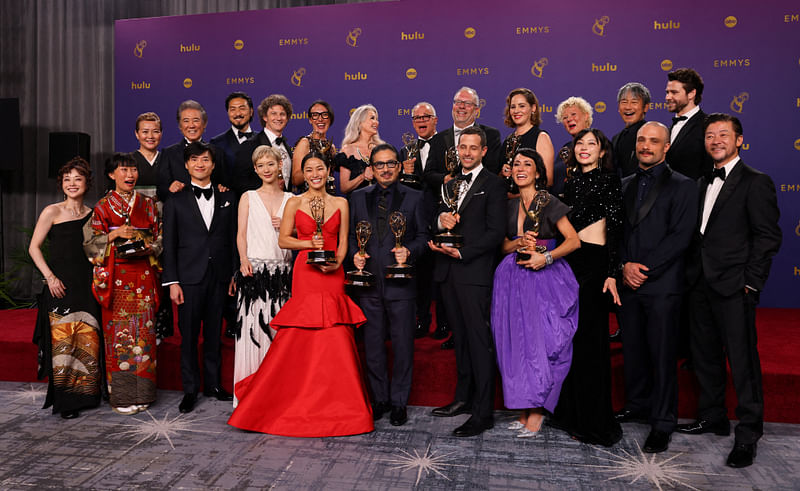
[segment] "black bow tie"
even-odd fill
[[[280,146],[284,144],[285,143],[285,139],[282,137],[277,137],[274,141],[274,146]]]
[[[421,139],[421,137],[418,141],[418,148],[421,150],[425,145],[429,144],[429,141],[424,139]]]
[[[211,187],[207,188],[201,188],[197,186],[193,185],[192,187],[196,198],[199,199],[202,195],[206,200],[210,200],[213,195],[213,190]]]
[[[468,173],[470,174],[463,174],[459,175],[458,180],[463,181],[469,184],[471,181],[473,176],[472,173]]]
[[[249,138],[251,137],[253,133],[251,132],[246,132],[238,131],[237,134],[238,138]]]
[[[687,120],[688,118],[688,117],[684,115],[685,116],[676,116],[672,118],[672,121],[673,125],[677,124],[678,122]]]
[[[652,177],[653,173],[653,169],[643,169],[640,167],[636,169],[636,175],[641,177],[648,178],[648,179]]]
[[[712,173],[712,180],[713,182],[714,178],[718,178],[723,181],[725,180],[726,174],[725,168],[724,167],[722,168],[714,169]]]

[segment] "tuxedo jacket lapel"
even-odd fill
[[[725,205],[726,201],[730,199],[738,183],[741,179],[743,174],[743,168],[744,164],[741,160],[734,168],[732,172],[727,176],[725,180],[718,196],[714,203],[706,226],[706,230],[712,224],[715,218],[719,215],[720,211]]]
[[[635,175],[631,179],[624,192],[624,196],[623,197],[626,214],[630,224],[632,225],[636,224],[636,203],[637,191],[639,183],[639,177]]]
[[[691,118],[686,122],[679,132],[674,141],[671,145],[674,146],[679,145],[682,139],[684,139],[688,134],[692,132],[694,127],[698,124],[701,124],[702,122],[701,112],[698,112]]]
[[[370,224],[377,224],[376,218],[377,218],[376,212],[377,206],[376,197],[377,199],[377,190],[378,186],[374,185],[370,190],[366,192],[365,197],[365,202]]]
[[[202,214],[200,211],[198,202],[194,194],[191,189],[191,184],[189,184],[188,191],[184,193],[185,197],[186,205],[187,209],[194,220],[198,221],[200,225],[203,229],[206,229],[205,223],[203,219]]]
[[[473,177],[474,180],[460,206],[458,212],[461,213],[465,210],[470,201],[477,191],[482,191],[483,185],[487,178],[487,173],[486,169],[482,169],[480,173]]]
[[[655,203],[658,196],[665,186],[671,177],[672,171],[668,166],[661,175],[658,181],[651,191],[648,193],[643,201],[641,206],[638,211],[635,224],[639,223],[645,218],[652,208]]]

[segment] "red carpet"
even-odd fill
[[[773,422],[800,423],[800,359],[797,355],[800,351],[800,309],[758,309],[759,347],[762,366],[765,403],[765,420]],[[453,351],[441,351],[440,342],[427,337],[416,341],[413,386],[409,405],[438,406],[451,402],[455,386],[455,359]],[[36,310],[0,310],[0,379],[11,381],[36,381],[36,347],[31,341],[36,315]],[[181,390],[179,359],[179,336],[174,336],[161,343],[158,352],[158,387],[164,389]],[[679,415],[684,418],[693,418],[696,408],[696,383],[691,372],[679,369]],[[615,407],[620,408],[624,401],[621,344],[613,343],[612,348],[612,371],[614,382],[613,398]],[[233,340],[223,339],[223,385],[230,390],[233,365]],[[729,381],[727,397],[730,417],[734,419],[735,396]],[[502,399],[498,388],[498,407],[502,407]],[[615,325],[613,315],[610,322]]]

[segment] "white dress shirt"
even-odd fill
[[[209,229],[213,218],[214,210],[214,196],[212,191],[212,195],[210,199],[206,199],[202,193],[199,198],[195,197],[197,201],[199,209],[207,229]],[[192,182],[192,186],[196,186],[202,189],[210,189],[212,185],[210,183],[206,186],[202,186]]]
[[[706,190],[703,206],[701,226],[700,229],[701,234],[704,234],[710,214],[712,210],[724,183],[725,182],[718,177],[714,177],[708,186]],[[725,169],[726,180],[740,160],[741,159],[737,156],[721,168]]]
[[[670,140],[671,145],[675,140],[680,131],[685,125],[688,121],[692,117],[700,111],[700,107],[696,105],[693,109],[681,116],[686,116],[686,120],[679,121],[672,126],[671,131]]]
[[[243,130],[240,130],[234,126],[232,124],[231,126],[232,130],[240,145],[241,144],[248,139],[247,138],[246,136],[239,136],[240,131],[242,132],[240,133],[249,133],[253,132],[249,125]]]

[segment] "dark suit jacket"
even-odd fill
[[[460,251],[462,258],[456,259],[441,253],[436,253],[436,262],[433,281],[442,282],[451,274],[455,283],[485,286],[491,286],[493,282],[495,254],[497,248],[502,242],[505,235],[506,221],[506,192],[504,180],[485,168],[476,176],[458,211],[461,220],[452,231],[464,235],[464,244]],[[442,204],[434,218],[434,230],[438,231],[438,217],[441,213],[449,210]]]
[[[447,150],[455,145],[454,130],[452,126],[447,129],[434,135],[430,142],[431,147],[423,176],[426,184],[431,190],[439,190],[447,173],[445,166],[445,154]],[[498,129],[480,124],[487,137],[487,154],[482,160],[485,169],[496,175],[501,171],[501,138]]]
[[[685,123],[666,155],[666,159],[674,171],[681,173],[695,181],[702,176],[709,176],[713,167],[713,162],[710,155],[705,151],[703,125],[706,115],[701,109]]]
[[[637,215],[636,204],[638,178],[636,174],[629,176],[623,180],[622,187],[625,214],[622,240],[620,244],[620,255],[621,263],[632,262],[640,263],[649,268],[647,273],[648,278],[636,292],[644,294],[682,293],[684,284],[684,254],[689,244],[696,219],[697,195],[695,182],[674,171],[668,166],[644,199]]]
[[[635,153],[636,139],[637,132],[647,121],[644,119],[624,128],[612,138],[612,156],[615,169],[619,174],[622,179],[634,173],[639,164]]]
[[[375,275],[376,285],[368,288],[358,288],[355,295],[362,296],[381,297],[387,300],[399,300],[412,299],[416,297],[417,284],[416,280],[390,280],[384,279],[385,270],[387,266],[396,262],[391,250],[395,244],[395,239],[390,229],[382,240],[378,237],[377,222],[377,204],[379,197],[380,186],[377,184],[354,191],[350,196],[350,207],[349,253],[352,257],[358,250],[355,231],[358,221],[367,220],[372,226],[373,233],[366,246],[366,252],[370,256],[364,269]],[[387,212],[387,218],[394,211],[401,211],[407,220],[407,228],[400,243],[410,250],[409,264],[413,264],[427,250],[428,230],[428,223],[424,205],[422,192],[397,184]]]
[[[165,201],[174,194],[169,192],[169,188],[172,182],[177,180],[189,185],[191,181],[190,177],[185,165],[184,156],[184,150],[187,144],[186,139],[182,137],[180,141],[164,149],[163,154],[159,168],[159,177],[157,191],[159,198]],[[225,155],[219,148],[212,144],[214,148],[216,158],[214,170],[212,174],[212,182],[215,184],[221,184],[228,187],[230,186],[225,169]]]
[[[235,161],[236,155],[241,145],[232,128],[229,128],[228,130],[216,136],[210,140],[211,144],[215,145],[217,149],[225,154],[225,172],[227,176],[233,176],[233,168]]]
[[[258,189],[263,183],[254,170],[252,159],[252,153],[258,146],[263,145],[272,146],[266,133],[262,130],[257,132],[253,136],[242,143],[236,155],[235,162],[233,169],[232,188],[238,197],[250,190]],[[290,159],[292,158],[292,147],[287,143],[285,143]]]
[[[728,296],[742,290],[747,285],[761,292],[766,282],[773,257],[781,246],[782,236],[778,223],[779,214],[775,187],[770,177],[746,165],[741,160],[726,178],[710,214],[704,234],[700,234],[704,201],[709,182],[708,178],[701,178],[698,182],[699,202],[695,232],[687,260],[687,281],[693,286],[702,273],[711,288],[721,295]]]
[[[237,266],[237,258],[235,241],[237,224],[237,204],[231,191],[221,192],[214,185],[214,212],[210,228],[206,228],[198,204],[191,187],[187,186],[166,202],[164,208],[163,244],[164,242],[162,283],[178,282],[182,284],[197,284],[201,282],[208,268],[213,268],[217,278],[223,281],[228,281],[234,273]]]

